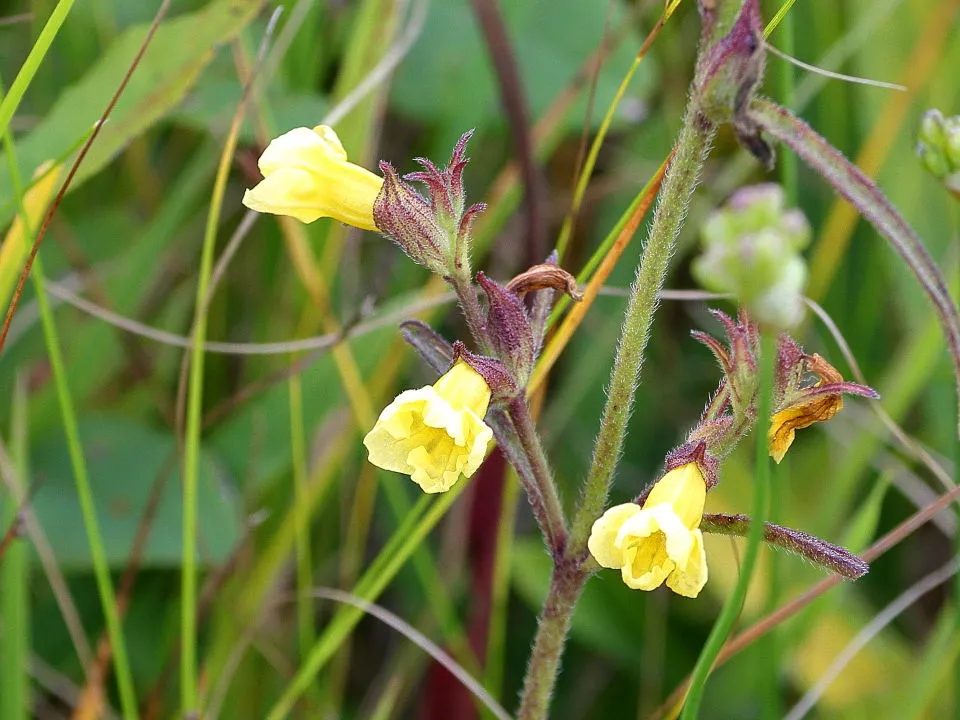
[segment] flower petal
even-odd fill
[[[666,579],[667,586],[676,593],[683,596],[693,598],[697,597],[708,579],[707,561],[703,544],[702,532],[698,529],[692,532],[694,543],[684,568],[677,567]]]
[[[270,142],[258,162],[261,173],[266,177],[284,168],[298,168],[309,170],[325,163],[335,162],[346,163],[347,156],[337,138],[335,144],[309,128],[301,127],[290,130]]]
[[[481,418],[485,416],[491,396],[491,390],[484,378],[466,362],[458,360],[449,371],[442,376],[434,385],[435,390],[442,397],[454,408],[458,410],[468,408],[474,413]]]
[[[381,413],[374,427],[364,439],[370,462],[378,467],[407,474],[427,493],[445,492],[463,476],[469,478],[481,465],[492,437],[492,429],[479,417],[468,408],[456,410],[431,385],[415,390],[404,391]]]
[[[664,504],[669,505],[675,514],[688,529],[697,528],[702,517],[706,494],[706,481],[696,462],[690,462],[671,470],[658,481],[649,494],[644,506],[648,507]]]
[[[624,567],[624,555],[622,547],[615,543],[624,521],[641,512],[641,507],[633,503],[626,503],[609,508],[603,515],[594,522],[588,542],[588,548],[591,554],[601,566],[612,569]]]
[[[622,581],[632,589],[651,591],[659,587],[674,569],[674,563],[665,556],[662,544],[662,538],[655,536],[642,545],[631,548],[624,553],[625,562],[621,570]]]
[[[640,513],[626,521],[621,528],[617,541],[622,547],[627,547],[633,538],[651,538],[655,535],[663,535],[655,541],[664,545],[665,556],[678,565],[685,565],[694,542],[692,532],[668,504],[659,504],[651,507],[648,502]]]
[[[411,442],[424,406],[436,397],[433,388],[429,387],[405,391],[382,411],[374,427],[364,438],[363,443],[368,450],[368,458],[371,463],[383,469],[410,474],[413,470],[407,459],[413,448],[419,446],[419,442]]]
[[[321,126],[313,130],[306,128],[296,128],[274,139],[260,157],[258,164],[265,178],[257,187],[245,194],[243,203],[255,211],[292,216],[304,222],[311,222],[321,217],[329,217],[360,228],[377,231],[373,215],[373,205],[383,185],[383,179],[370,171],[347,161],[347,156],[334,131],[330,127]]]

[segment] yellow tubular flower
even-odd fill
[[[257,163],[265,179],[244,194],[243,204],[257,212],[291,216],[305,223],[310,223],[321,217],[330,217],[347,224],[373,231],[377,230],[373,216],[373,206],[383,184],[381,177],[357,165],[348,162],[346,153],[333,129],[323,125],[312,128],[296,128],[272,140]]]
[[[619,505],[609,509],[594,523],[588,543],[589,551],[602,567],[620,569],[624,583],[634,589],[653,590],[664,583],[677,594],[692,598],[697,596],[706,583],[708,574],[702,532],[698,529],[702,518],[706,493],[706,482],[696,463],[688,463],[670,471],[655,485],[642,507],[632,503]]]
[[[483,422],[491,396],[490,388],[481,376],[463,361],[459,361],[432,386],[402,392],[380,415],[374,427],[364,439],[370,462],[381,468],[409,475],[427,493],[444,492],[454,485],[462,475],[467,478],[472,476],[484,459],[487,447],[492,437],[492,429]]]

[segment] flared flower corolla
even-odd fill
[[[707,581],[707,566],[700,523],[702,519],[706,493],[706,482],[696,463],[691,462],[669,471],[652,489],[642,507],[634,503],[618,505],[609,509],[594,523],[588,543],[589,551],[601,566],[620,570],[625,584],[634,589],[654,590],[664,583],[677,594],[688,597],[697,597]]]
[[[381,468],[409,475],[427,493],[445,492],[462,477],[470,478],[483,462],[488,445],[492,438],[492,430],[483,420],[490,402],[491,390],[482,377],[464,361],[459,361],[433,385],[402,392],[380,415],[374,427],[364,439],[370,462]]]

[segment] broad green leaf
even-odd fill
[[[248,481],[262,482],[288,470],[291,462],[288,388],[286,383],[278,383],[259,397],[236,411],[210,435],[210,445],[234,472]],[[327,352],[318,359],[316,363],[302,374],[304,425],[308,428],[319,428],[325,421],[333,419],[331,412],[343,402],[345,397],[337,368],[331,353]],[[349,344],[360,368],[365,377],[381,362],[390,343],[396,339],[398,331],[392,326],[352,339]],[[336,422],[355,423],[354,418],[348,413],[336,418]],[[356,447],[363,449],[358,438]]]
[[[228,129],[244,89],[237,78],[207,73],[197,84],[173,115],[174,120],[192,128],[217,136],[222,136]],[[304,93],[292,93],[284,90],[275,83],[271,83],[264,89],[267,106],[271,108],[272,118],[277,129],[282,132],[297,127],[312,127],[321,121],[329,106],[327,100],[318,96]],[[240,138],[242,142],[254,143],[257,139],[254,127],[249,118],[241,125]]]
[[[108,561],[114,569],[126,567],[135,536],[155,483],[161,478],[165,483],[141,562],[146,567],[173,567],[179,565],[181,549],[181,499],[179,464],[176,460],[176,444],[172,434],[145,426],[124,418],[103,416],[81,419],[80,433]],[[33,477],[38,486],[32,505],[61,565],[65,570],[86,571],[90,566],[90,557],[65,441],[59,432],[35,445],[32,459]],[[240,510],[234,501],[221,468],[209,453],[201,455],[198,505],[201,522],[200,558],[205,563],[221,563],[234,547],[241,533]]]
[[[106,166],[129,142],[153,126],[179,104],[213,57],[218,47],[230,40],[255,16],[263,4],[261,0],[217,0],[202,10],[166,21],[157,32],[108,121],[92,146],[71,185],[75,189]],[[66,153],[99,119],[140,47],[148,28],[141,24],[122,33],[96,65],[77,83],[61,93],[58,100],[32,132],[17,142],[16,151],[22,177],[29,177],[42,162]],[[11,181],[5,159],[0,165],[0,198],[12,197]],[[0,208],[0,226],[12,217],[13,205],[3,204]]]
[[[422,36],[405,60],[394,84],[392,103],[402,111],[431,126],[441,124],[458,132],[474,127],[486,128],[504,123],[498,88],[486,46],[481,38],[468,0],[433,0]],[[533,117],[540,116],[561,91],[573,81],[579,68],[596,49],[603,38],[606,13],[613,10],[610,26],[617,35],[628,21],[619,5],[613,7],[605,0],[535,0],[528,2],[501,3],[500,8],[513,41],[525,95]],[[598,78],[592,123],[598,123],[641,44],[640,36],[630,31],[606,60]],[[653,59],[646,57],[629,91],[627,99],[645,97],[656,76]],[[582,106],[568,115],[571,130],[582,126],[584,114]],[[629,102],[621,107],[620,120],[625,118]]]

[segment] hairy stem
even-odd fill
[[[698,717],[700,705],[707,680],[717,658],[741,611],[764,536],[765,524],[764,520],[768,507],[770,464],[767,437],[767,423],[771,414],[776,351],[776,334],[766,329],[761,336],[760,379],[755,436],[756,450],[756,460],[752,519],[747,527],[747,540],[738,580],[733,592],[728,596],[694,668],[682,716],[682,720],[694,720]]]
[[[517,432],[521,447],[530,466],[533,481],[543,502],[545,539],[554,558],[560,560],[564,551],[567,538],[566,518],[557,491],[553,476],[525,398],[520,396],[510,403],[508,412]]]
[[[487,338],[483,313],[477,297],[476,290],[472,282],[468,271],[457,273],[447,278],[454,290],[471,334],[481,353],[485,354],[489,352],[489,342]]]
[[[572,527],[567,555],[574,558],[584,553],[590,528],[603,509],[621,452],[647,345],[658,296],[663,287],[670,260],[702,167],[709,152],[715,131],[715,125],[699,111],[696,99],[692,97],[688,105],[672,162],[666,174],[650,231],[631,290],[600,428],[595,444],[592,462]]]
[[[960,314],[949,292],[943,275],[916,233],[885,196],[874,182],[808,125],[787,110],[766,99],[755,98],[749,108],[749,117],[764,130],[791,148],[811,167],[823,176],[836,192],[850,202],[875,229],[888,240],[914,274],[934,306],[954,362],[958,399],[960,401]]]
[[[574,607],[588,575],[581,563],[559,562],[554,568],[548,593],[539,618],[538,628],[528,665],[517,720],[540,720],[547,717],[549,705],[559,670],[560,661],[572,618]]]
[[[525,679],[518,720],[540,720],[546,717],[575,603],[586,579],[595,568],[586,554],[586,544],[592,524],[602,512],[622,449],[659,293],[663,287],[670,260],[699,175],[710,149],[715,131],[715,124],[701,113],[696,98],[691,96],[674,151],[673,159],[665,176],[659,201],[631,290],[600,428],[595,445],[592,462],[563,556],[556,561],[549,592],[541,616]]]

